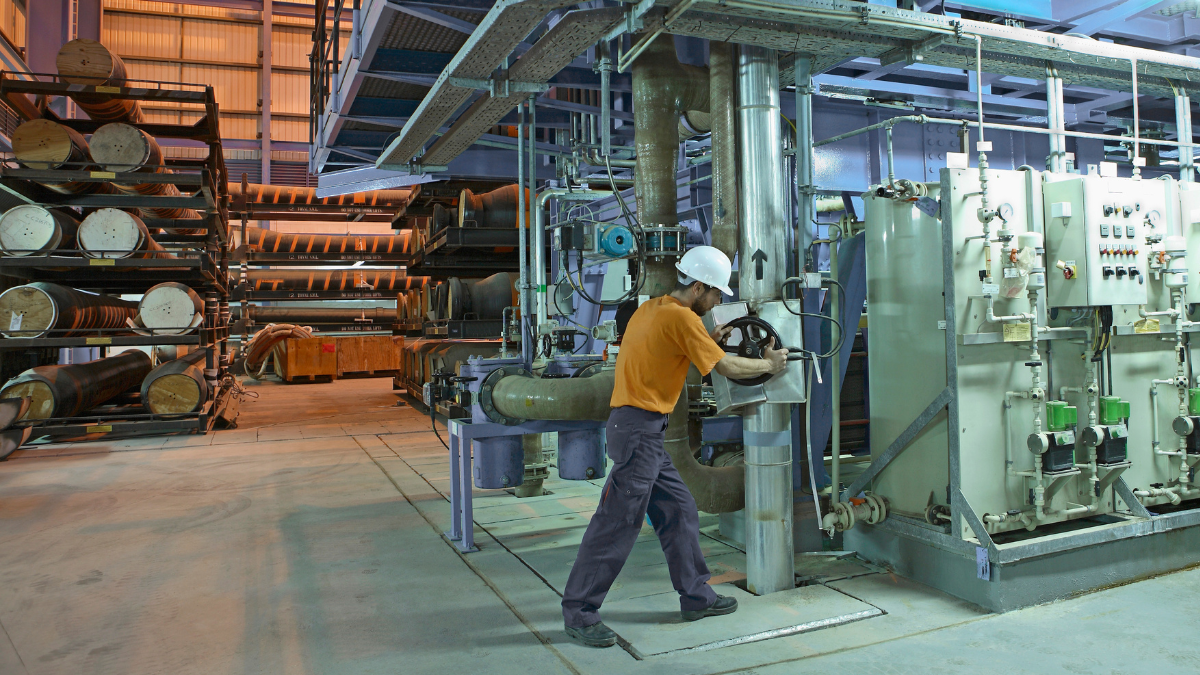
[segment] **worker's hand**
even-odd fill
[[[710,333],[710,337],[718,344],[723,344],[732,331],[732,328],[727,327],[727,324],[722,324],[715,327],[713,331]]]
[[[769,365],[769,373],[776,374],[783,372],[786,368],[788,351],[786,348],[782,349],[774,349],[775,342],[772,336],[763,352],[763,359],[767,361]]]

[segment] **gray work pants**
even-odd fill
[[[564,591],[562,603],[565,625],[579,629],[599,622],[598,610],[628,557],[640,531],[644,517],[648,514],[665,556],[674,588],[680,595],[681,610],[687,611],[708,608],[716,599],[716,593],[707,585],[710,575],[700,548],[697,505],[663,448],[667,415],[627,406],[613,409],[606,425],[607,451],[614,464],[604,487],[599,505],[586,530]]]

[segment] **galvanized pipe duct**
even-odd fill
[[[764,302],[779,299],[786,270],[785,228],[789,220],[784,200],[787,191],[784,182],[778,56],[774,50],[743,45],[739,47],[737,71],[740,170],[739,203],[741,223],[739,255],[740,261],[755,261],[755,265],[743,265],[739,280],[740,297],[754,308]],[[748,589],[759,595],[794,588],[792,479],[789,405],[762,403],[748,409],[744,415],[747,576]]]
[[[680,115],[689,111],[707,111],[709,107],[709,79],[707,69],[680,64],[671,38],[661,38],[653,41],[632,65],[635,138],[637,161],[635,169],[635,189],[638,221],[643,228],[658,227],[678,226],[676,184]],[[647,259],[642,293],[655,297],[668,293],[674,288],[676,277],[673,259]]]

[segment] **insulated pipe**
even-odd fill
[[[389,325],[395,321],[395,314],[391,308],[375,308],[282,307],[276,306],[264,307],[252,305],[246,308],[245,314],[256,324],[262,325],[274,323],[282,323],[298,325],[338,323],[353,324],[362,322]],[[234,308],[230,319],[239,320],[243,318],[242,310]]]
[[[1047,169],[1054,173],[1064,173],[1066,169],[1065,160],[1065,137],[1056,132],[1064,129],[1064,107],[1062,82],[1055,67],[1046,67],[1047,77],[1046,83],[1047,91],[1047,117],[1048,129],[1053,133],[1049,136],[1050,152],[1047,163]]]
[[[1195,173],[1192,142],[1192,126],[1191,121],[1190,98],[1185,90],[1180,89],[1172,82],[1172,87],[1175,92],[1175,105],[1177,138],[1180,142],[1188,144],[1179,146],[1180,182],[1193,182]]]
[[[504,377],[497,382],[491,394],[496,411],[504,416],[516,419],[557,420],[585,420],[604,421],[608,419],[611,409],[609,405],[615,380],[615,370],[605,370],[585,378],[548,378],[521,376]]]
[[[733,262],[738,250],[738,215],[736,117],[734,89],[734,63],[733,46],[727,43],[713,41],[709,44],[710,54],[709,83],[712,154],[712,187],[713,221],[710,244],[721,251]]]
[[[692,110],[706,111],[709,107],[709,78],[706,69],[680,64],[671,39],[657,39],[649,44],[632,65],[635,139],[637,161],[635,189],[638,221],[643,228],[678,226],[677,203],[678,118],[682,113]],[[672,259],[655,259],[646,261],[642,293],[654,297],[669,293],[674,287],[677,275]]]
[[[786,246],[783,237],[788,219],[784,202],[785,191],[783,166],[778,57],[774,50],[741,44],[737,63],[739,147],[741,163],[738,175],[742,182],[739,188],[740,229],[739,260],[756,260],[755,274],[739,274],[739,296],[754,308],[764,302],[779,299],[786,272]],[[744,416],[746,542],[747,546],[747,589],[759,595],[794,588],[793,513],[790,418],[790,405],[764,403],[748,408]],[[744,264],[742,269],[748,272],[752,268]]]
[[[351,291],[362,290],[397,291],[423,287],[429,282],[430,277],[407,277],[404,273],[393,270],[312,270],[280,269],[254,269],[247,272],[245,287],[251,290],[264,291],[296,290],[303,291]]]
[[[691,442],[688,421],[689,397],[686,383],[670,416],[665,433],[665,449],[696,502],[699,510],[708,513],[732,513],[745,508],[745,465],[714,467],[702,465],[695,458],[700,446]],[[699,374],[693,366],[689,371],[689,378],[699,383]]]
[[[246,238],[244,243],[248,249],[264,252],[277,253],[370,253],[390,254],[406,252],[412,230],[404,230],[395,235],[337,235],[294,233],[285,233],[254,227],[245,227]]]

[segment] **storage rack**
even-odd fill
[[[136,434],[184,431],[206,433],[212,428],[222,403],[234,393],[228,385],[229,287],[228,180],[220,137],[218,106],[211,85],[129,80],[121,87],[68,84],[55,75],[38,75],[42,81],[25,81],[0,71],[0,101],[23,120],[47,118],[85,135],[96,131],[104,122],[60,118],[46,106],[35,106],[27,95],[49,98],[81,94],[103,95],[111,98],[184,104],[183,112],[200,106],[201,118],[194,124],[132,124],[152,137],[198,141],[209,147],[206,159],[164,159],[164,166],[174,173],[133,173],[94,171],[83,165],[54,170],[22,168],[10,161],[0,166],[0,189],[22,202],[50,208],[192,209],[200,213],[201,220],[142,218],[149,231],[163,230],[153,238],[173,253],[174,258],[85,258],[75,249],[58,249],[22,257],[0,257],[0,274],[28,281],[43,281],[105,294],[143,293],[161,281],[183,282],[204,300],[204,321],[195,331],[182,335],[129,335],[129,329],[92,329],[82,336],[0,339],[0,350],[54,347],[100,347],[103,354],[110,347],[187,345],[206,350],[205,373],[213,393],[199,412],[158,416],[148,412],[140,405],[104,406],[76,417],[37,420],[35,435],[72,436],[103,433]],[[104,182],[116,184],[168,184],[178,186],[180,196],[154,196],[134,194],[61,194],[41,186],[39,182]],[[202,230],[198,233],[184,234],[179,230]]]

